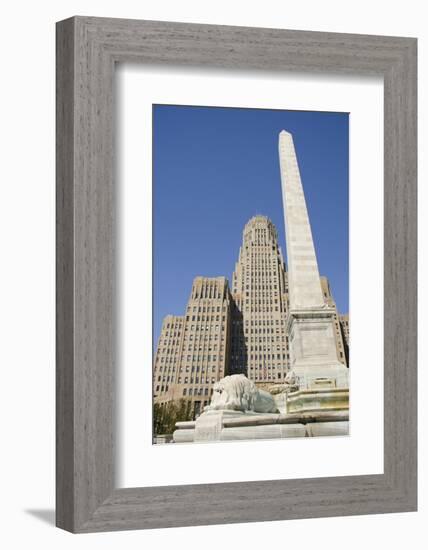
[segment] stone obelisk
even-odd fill
[[[320,402],[318,398],[328,390],[348,389],[348,369],[339,361],[335,341],[334,309],[325,303],[321,287],[320,278],[309,218],[292,135],[284,130],[279,134],[279,153],[283,200],[288,267],[289,291],[289,311],[287,328],[290,346],[290,366],[297,378],[300,391],[311,393],[310,399]],[[329,408],[329,402],[325,401],[318,408]],[[304,409],[309,403],[304,404],[300,396],[300,408]],[[319,389],[319,396],[315,395]]]

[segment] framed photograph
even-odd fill
[[[73,533],[409,511],[417,508],[416,237],[416,39],[406,38],[79,17],[57,23],[57,525]]]

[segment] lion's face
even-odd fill
[[[218,393],[220,394],[225,390],[225,386],[222,380],[220,381],[219,381],[214,384],[213,391],[214,393]]]
[[[247,402],[247,394],[249,389],[253,387],[253,384],[243,375],[232,375],[224,378],[215,383],[213,387],[213,394],[210,405],[206,409],[227,409],[242,410],[246,408]]]
[[[211,405],[217,405],[221,403],[226,403],[227,401],[227,393],[226,386],[223,382],[223,380],[220,380],[214,384],[213,391],[213,395],[211,401]]]

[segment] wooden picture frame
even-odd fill
[[[416,184],[417,171],[416,38],[391,37],[82,17],[75,17],[57,23],[57,460],[56,486],[57,526],[73,532],[84,532],[278,520],[329,516],[414,511],[417,506],[417,347],[416,304],[417,229]],[[115,345],[115,216],[113,96],[114,69],[117,62],[217,67],[265,71],[333,72],[361,75],[382,75],[384,84],[384,474],[340,477],[117,489],[114,485],[115,447],[114,388]]]

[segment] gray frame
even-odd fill
[[[416,108],[416,39],[408,38],[327,33],[81,17],[74,17],[57,24],[57,455],[57,526],[73,532],[83,532],[277,520],[329,516],[414,511],[417,506],[416,256]],[[115,296],[115,219],[113,95],[115,62],[151,63],[253,70],[327,72],[383,75],[385,119],[384,134],[385,309],[384,316],[385,347],[384,352],[384,474],[378,475],[120,489],[114,487],[115,436],[114,432]]]

